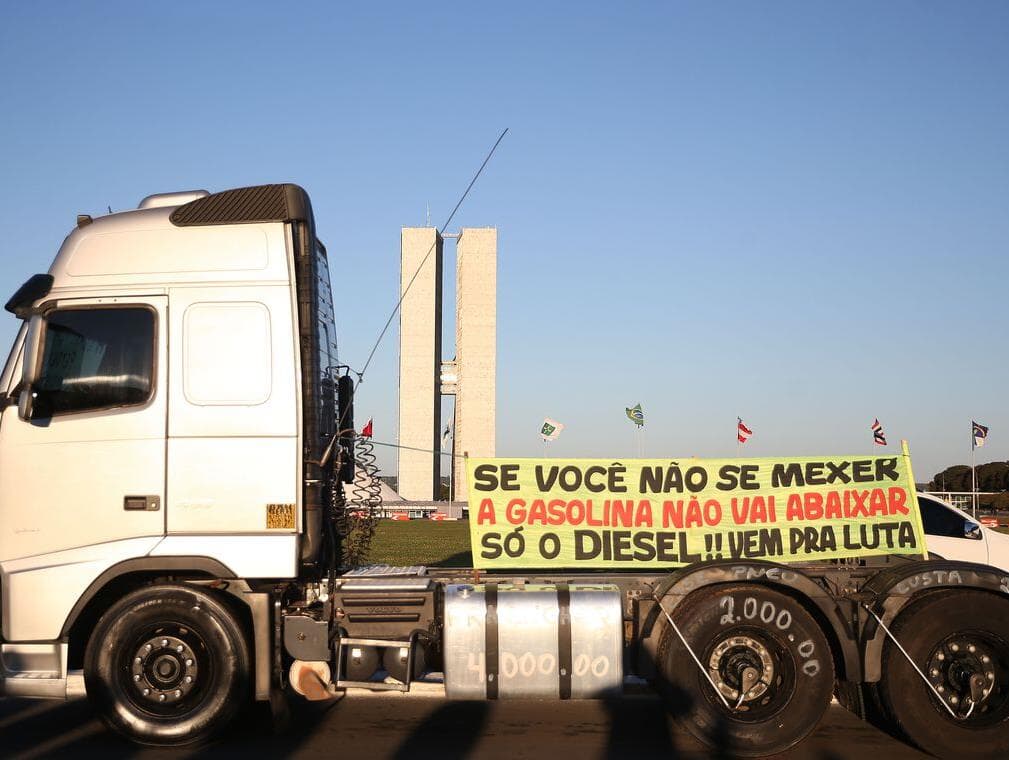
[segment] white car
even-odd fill
[[[1009,573],[1009,536],[982,526],[971,516],[936,497],[918,492],[918,502],[926,535],[926,544],[929,551],[945,559],[966,561],[989,565]]]

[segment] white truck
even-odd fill
[[[339,366],[326,250],[317,239],[309,197],[298,185],[278,184],[207,193],[202,191],[147,196],[137,210],[78,220],[46,274],[31,276],[6,305],[23,323],[0,378],[0,586],[2,597],[0,688],[6,696],[65,698],[86,695],[111,728],[141,743],[170,745],[204,741],[219,733],[252,700],[270,700],[288,688],[317,698],[356,688],[406,690],[440,672],[447,698],[583,698],[618,694],[632,675],[649,681],[695,736],[738,755],[763,756],[795,745],[815,727],[834,695],[934,754],[951,757],[1009,756],[1009,576],[978,564],[898,558],[782,565],[753,559],[707,562],[662,572],[530,572],[502,574],[427,569],[345,570],[341,565],[342,483],[353,475],[352,383]]]

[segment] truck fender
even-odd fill
[[[861,673],[861,662],[857,643],[855,623],[857,619],[854,603],[831,593],[797,568],[761,560],[724,560],[687,567],[677,570],[656,586],[654,594],[667,612],[671,612],[691,594],[706,587],[742,582],[770,586],[797,598],[820,621],[833,649],[839,678],[857,681]],[[639,662],[642,672],[650,672],[661,634],[668,625],[657,605],[653,605],[643,621]]]
[[[219,561],[209,557],[193,556],[163,556],[161,557],[142,557],[121,561],[108,568],[93,581],[79,598],[69,613],[61,631],[60,637],[65,640],[80,616],[99,593],[117,579],[129,574],[170,573],[192,573],[213,578],[232,579],[236,577],[232,571]]]
[[[270,697],[273,668],[272,658],[273,640],[272,612],[269,593],[254,593],[244,580],[237,579],[234,572],[218,560],[203,556],[149,556],[124,560],[110,567],[95,579],[77,601],[64,622],[60,637],[62,641],[69,641],[75,626],[79,621],[93,625],[106,607],[99,597],[105,589],[115,589],[118,581],[126,581],[127,576],[143,577],[164,574],[184,575],[195,581],[226,581],[222,589],[240,608],[248,613],[253,641],[251,642],[254,664],[255,694],[257,699],[264,700]],[[132,589],[135,585],[127,583],[126,588]]]
[[[925,595],[940,590],[972,588],[1009,596],[1009,574],[992,567],[973,563],[941,560],[922,560],[889,568],[873,576],[859,594],[889,629],[901,612]],[[888,636],[871,615],[860,609],[858,613],[866,619],[863,634],[863,672],[865,682],[878,682],[881,677],[881,664],[883,648]]]

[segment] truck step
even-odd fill
[[[54,674],[37,671],[26,671],[14,673],[6,672],[0,680],[0,696],[59,699],[76,699],[86,696],[83,671],[71,671],[67,678],[58,677]]]

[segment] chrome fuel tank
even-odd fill
[[[594,698],[621,693],[623,678],[623,631],[620,593],[616,586],[579,584],[521,585],[487,583],[480,585],[453,584],[445,587],[444,666],[446,694],[449,699],[540,698]]]

